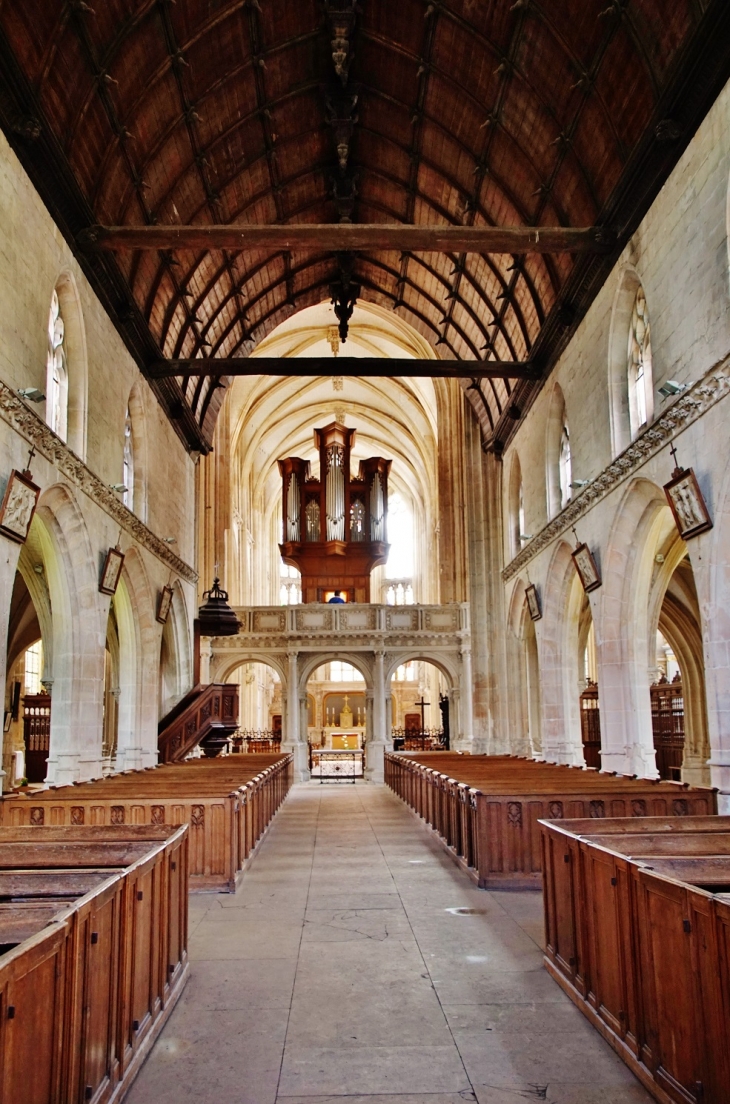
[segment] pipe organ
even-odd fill
[[[334,422],[314,432],[314,442],[319,454],[319,479],[312,477],[309,462],[295,456],[278,461],[283,484],[283,542],[279,547],[284,562],[299,569],[302,576],[302,598],[304,602],[324,602],[337,590],[348,602],[370,602],[370,575],[374,567],[386,562],[389,549],[387,542],[387,486],[391,461],[376,456],[361,461],[357,476],[351,477],[351,457],[356,431]]]

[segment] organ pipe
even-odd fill
[[[326,460],[327,464],[325,498],[326,506],[326,518],[327,540],[345,541],[345,482],[343,466],[344,450],[340,445],[332,445],[327,449]]]
[[[286,540],[299,542],[300,538],[301,526],[301,499],[299,481],[296,472],[291,472],[289,480],[286,503]]]
[[[370,499],[371,541],[385,542],[385,516],[382,474],[376,471],[373,476],[370,491]]]

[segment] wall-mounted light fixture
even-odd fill
[[[39,403],[45,400],[46,396],[44,392],[34,387],[22,388],[17,391],[18,395],[24,399],[35,403]]]
[[[590,481],[588,480],[576,480],[570,483],[571,489],[581,489],[586,486],[587,486]]]
[[[109,487],[112,490],[119,493],[126,493],[128,489],[125,484],[110,484]]]
[[[177,543],[177,538],[173,537],[161,537],[162,541],[166,543],[171,545]]]
[[[658,390],[664,399],[675,396],[682,393],[687,389],[688,385],[667,379]]]
[[[532,539],[533,539],[533,535],[523,534],[522,533],[518,535],[521,542],[526,542]]]

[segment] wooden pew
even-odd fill
[[[649,818],[642,823],[647,832],[626,831],[626,821],[605,821],[599,826],[582,821],[546,821],[541,824],[544,859],[544,892],[547,969],[661,1104],[725,1104],[730,1098],[730,882],[730,816],[669,822],[664,818]]]
[[[293,773],[291,755],[238,755],[214,759],[198,759],[115,775],[96,781],[45,790],[29,795],[9,795],[0,802],[0,823],[6,826],[43,825],[87,826],[190,825],[190,886],[192,891],[234,891],[254,850],[291,786]],[[0,870],[2,866],[2,850],[0,846]]]
[[[67,1104],[89,1100],[99,1103],[121,1100],[181,994],[188,977],[187,936],[188,828],[147,827],[143,828],[0,828],[0,942],[0,1104]]]
[[[677,817],[707,816],[717,812],[717,792],[677,782],[641,779],[510,756],[468,756],[441,752],[416,754],[386,754],[385,782],[437,832],[470,875],[483,887],[540,888],[542,861],[539,823],[540,819],[587,818],[592,821],[620,817],[633,818],[630,823],[648,816]]]

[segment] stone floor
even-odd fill
[[[191,897],[191,978],[179,1004],[129,1094],[127,1104],[321,1104],[345,1100],[351,1104],[517,1104],[522,1100],[569,1104],[651,1104],[649,1096],[543,969],[541,897],[537,892],[486,892],[475,889],[405,806],[386,787],[306,784],[295,787],[276,819],[238,893]]]

